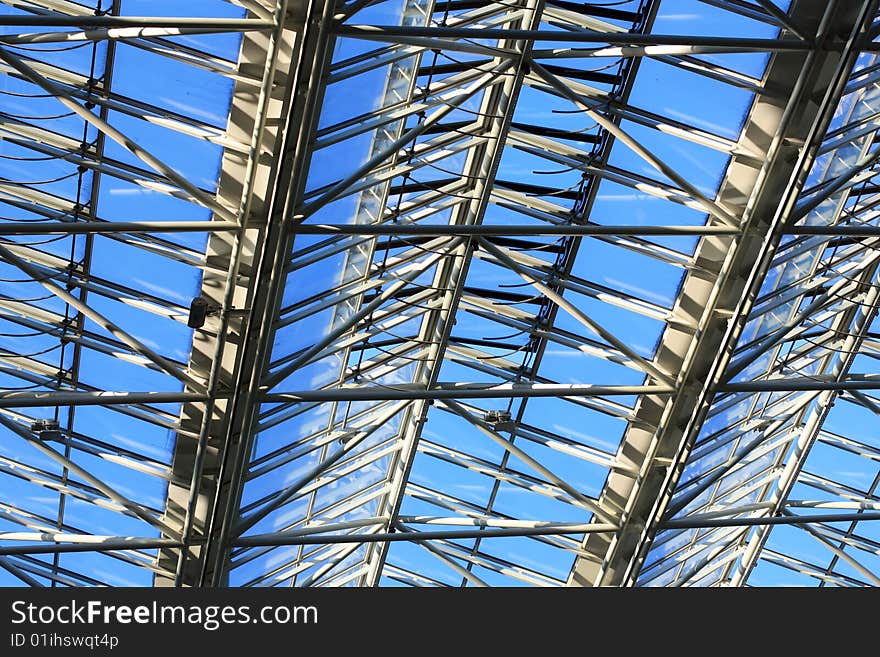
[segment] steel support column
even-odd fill
[[[670,398],[643,397],[637,410],[638,418],[657,431],[631,424],[618,451],[618,459],[641,470],[638,479],[612,472],[600,500],[608,512],[621,519],[621,531],[613,536],[594,534],[587,537],[584,546],[589,556],[577,560],[568,582],[572,585],[628,585],[634,581],[638,568],[711,401],[713,384],[725,365],[777,244],[783,226],[789,217],[846,80],[872,18],[876,3],[800,1],[792,3],[789,14],[798,17],[798,25],[815,38],[810,52],[777,52],[771,59],[762,82],[765,92],[755,99],[740,138],[742,149],[766,155],[761,162],[734,154],[716,202],[739,218],[742,236],[735,238],[708,236],[701,239],[694,259],[701,272],[687,274],[674,311],[699,327],[694,336],[669,326],[662,337],[655,362],[664,371],[678,372],[678,392]]]
[[[208,381],[209,397],[183,404],[164,519],[169,524],[179,528],[184,547],[161,549],[158,563],[167,575],[156,576],[156,586],[201,585],[208,570],[207,556],[214,553],[209,534],[217,504],[225,505],[224,490],[218,480],[222,458],[229,452],[230,435],[236,435],[233,413],[241,399],[234,393],[236,380],[247,367],[245,358],[253,358],[252,348],[258,341],[260,318],[255,309],[256,299],[266,287],[265,259],[274,256],[272,249],[281,248],[278,235],[282,234],[277,195],[284,199],[286,133],[277,131],[277,124],[290,120],[292,111],[303,112],[308,89],[302,79],[312,79],[310,59],[323,57],[316,50],[315,6],[291,5],[282,0],[268,9],[274,13],[274,29],[244,35],[238,69],[260,84],[240,80],[234,88],[228,124],[229,137],[251,146],[249,154],[227,149],[222,162],[217,201],[237,220],[234,232],[212,232],[207,246],[207,261],[201,295],[220,308],[220,314],[194,333],[189,369]],[[258,157],[265,152],[274,154],[270,160]]]

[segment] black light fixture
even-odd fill
[[[512,420],[511,413],[507,410],[487,410],[484,415],[484,421],[492,425],[492,426],[495,431],[508,431],[513,429],[515,424]]]
[[[220,310],[220,306],[201,296],[193,299],[191,303],[187,325],[191,328],[196,329],[203,327],[208,316],[217,314]]]
[[[38,434],[40,441],[60,441],[62,437],[59,424],[56,420],[38,419],[31,422],[31,431]]]

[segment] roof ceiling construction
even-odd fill
[[[0,586],[872,586],[880,584],[880,184],[880,18],[877,0],[350,0],[5,0],[0,3]]]

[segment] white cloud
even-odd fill
[[[112,188],[108,190],[108,194],[113,195],[118,195],[122,196],[127,195],[141,195],[157,193],[155,190],[140,188]]]
[[[603,277],[603,279],[608,285],[637,296],[647,300],[652,300],[658,303],[666,306],[671,305],[671,300],[665,295],[661,294],[609,277]]]
[[[672,21],[680,21],[695,20],[701,17],[697,14],[691,14],[681,13],[679,14],[670,14],[664,15],[662,14],[657,16],[657,21],[665,20]]]

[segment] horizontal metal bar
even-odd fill
[[[864,375],[860,376],[851,376],[841,381],[818,377],[812,378],[800,377],[729,383],[717,386],[716,391],[729,393],[740,392],[779,392],[792,391],[867,390],[880,389],[880,375]]]
[[[365,534],[322,535],[300,536],[287,536],[283,533],[257,535],[237,538],[232,541],[233,546],[242,547],[345,543],[364,543],[406,541],[417,542],[435,540],[549,535],[558,534],[609,533],[617,531],[617,526],[608,524],[592,524],[587,523],[577,526],[562,526],[542,528],[497,528],[481,530],[418,531],[408,527],[402,531]]]
[[[316,235],[331,234],[356,235],[423,236],[576,236],[603,235],[680,235],[684,236],[707,235],[737,235],[740,231],[736,227],[715,225],[704,226],[670,225],[661,226],[643,225],[600,225],[596,224],[578,225],[495,225],[491,224],[459,225],[443,224],[439,225],[386,223],[378,224],[312,224],[304,223],[296,225],[294,232],[298,234]]]
[[[624,342],[618,339],[612,331],[608,330],[553,289],[541,282],[540,278],[523,268],[516,260],[513,253],[497,247],[487,240],[480,238],[480,247],[484,249],[504,267],[508,268],[518,275],[547,298],[551,300],[570,315],[625,356],[639,369],[652,376],[658,381],[668,385],[674,385],[674,377],[668,375],[657,367],[649,360],[641,356]]]
[[[798,516],[788,515],[784,516],[701,519],[690,520],[686,518],[669,520],[661,524],[662,529],[684,529],[705,528],[749,526],[784,525],[803,525],[813,523],[849,522],[880,520],[880,512],[820,514],[806,516]]]
[[[467,517],[413,516],[403,515],[398,517],[399,522],[405,524],[418,524],[464,526],[507,528],[569,528],[576,532],[585,525],[583,523],[509,519],[483,516],[475,517]]]
[[[37,438],[33,433],[17,422],[0,415],[0,424],[20,437],[34,448],[61,465],[83,481],[102,493],[106,498],[124,508],[132,514],[150,525],[160,530],[168,536],[175,536],[175,531],[160,519],[153,515],[154,512],[143,505],[130,500],[103,481],[73,461],[66,455],[56,451]],[[100,500],[95,500],[94,504],[100,504]]]
[[[5,14],[0,21],[5,26],[73,27],[186,27],[213,28],[236,31],[267,30],[272,29],[274,25],[273,21],[257,19],[239,19],[208,17],[129,16],[114,16],[110,15],[96,16],[74,16],[59,13],[44,15],[22,14]]]
[[[588,32],[584,31],[570,32],[543,30],[405,26],[391,25],[339,25],[334,30],[336,34],[355,38],[391,40],[395,37],[422,37],[435,38],[543,41],[624,45],[628,44],[651,45],[718,46],[733,46],[747,48],[755,48],[770,52],[785,51],[805,51],[811,49],[811,43],[799,40],[744,38],[641,34],[629,32]]]
[[[0,408],[48,407],[74,405],[124,405],[128,404],[193,403],[207,401],[209,395],[197,393],[173,392],[113,392],[107,391],[85,392],[39,392],[31,391],[25,392],[7,391],[0,393]],[[227,393],[218,393],[214,398],[229,398]]]
[[[180,542],[172,539],[122,539],[120,540],[109,540],[102,543],[64,543],[29,545],[0,546],[0,555],[41,554],[87,552],[97,552],[139,549],[143,550],[180,547]]]
[[[270,393],[263,396],[263,402],[306,402],[406,400],[497,398],[564,397],[669,394],[675,393],[675,387],[662,385],[639,385],[623,386],[583,385],[501,384],[493,385],[442,383],[428,389],[409,386],[384,387],[374,386]]]
[[[840,236],[864,236],[871,237],[880,236],[880,226],[874,225],[824,225],[802,226],[790,226],[784,230],[784,234],[797,235],[817,235]]]
[[[705,45],[676,44],[672,45],[627,45],[585,49],[581,48],[569,48],[537,49],[532,51],[532,59],[537,60],[549,59],[594,58],[600,58],[623,57],[627,58],[640,57],[654,57],[707,54],[735,54],[757,52],[767,52],[766,45]]]
[[[184,27],[178,26],[169,27],[106,27],[94,28],[76,32],[63,32],[35,33],[4,35],[0,36],[0,43],[7,45],[61,43],[70,43],[90,41],[136,39],[142,39],[164,37],[170,37],[248,31],[233,27],[218,27],[206,26]]]
[[[114,323],[106,318],[80,299],[72,295],[65,289],[42,276],[41,272],[25,260],[6,247],[0,245],[0,259],[12,265],[23,272],[70,306],[77,310],[104,330],[127,345],[131,349],[157,365],[166,373],[196,389],[204,388],[202,384],[187,373],[181,370],[172,362],[168,360]]]
[[[0,535],[0,541],[32,542],[43,543],[68,543],[99,544],[113,541],[118,542],[125,541],[135,545],[144,541],[151,543],[155,541],[153,537],[143,539],[135,537],[67,533],[42,531],[38,532],[30,531],[2,531]]]
[[[42,221],[30,222],[24,221],[20,222],[2,221],[0,225],[0,235],[64,234],[128,233],[157,233],[234,231],[239,228],[237,223],[230,221],[207,221],[123,222],[106,221],[96,222],[48,222]]]

